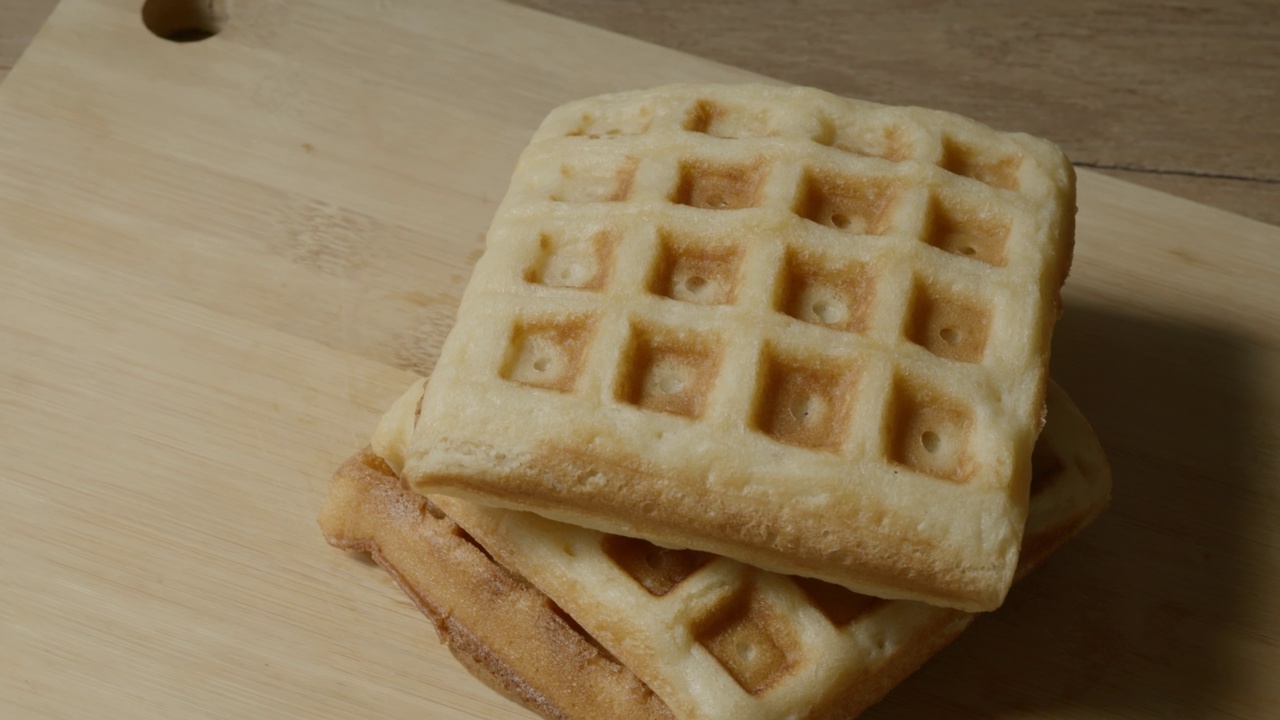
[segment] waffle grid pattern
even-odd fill
[[[692,550],[665,549],[645,541],[558,524],[527,513],[515,513],[436,496],[442,508],[506,566],[528,578],[647,683],[683,718],[764,718],[821,715],[820,709],[853,682],[872,686],[886,663],[912,648],[928,647],[932,634],[957,633],[973,616],[916,602],[882,600],[813,579],[765,572],[720,556]],[[1109,476],[1100,447],[1077,409],[1056,386],[1050,390],[1051,421],[1036,446],[1031,515],[1025,540],[1029,548],[1018,571],[1024,575],[1056,547],[1098,513],[1108,498]]]
[[[931,136],[923,126],[847,100],[844,106],[771,112],[767,105],[736,103],[731,99],[627,97],[581,110],[566,108],[550,116],[522,161],[489,243],[507,250],[508,267],[487,276],[497,294],[520,288],[518,305],[496,331],[504,334],[499,375],[527,386],[602,398],[608,402],[690,418],[716,433],[748,428],[788,445],[885,460],[931,477],[958,482],[973,481],[982,467],[1010,466],[999,445],[981,446],[970,439],[989,434],[1000,419],[982,412],[983,398],[1002,395],[1001,378],[1022,377],[1040,357],[1011,351],[1038,322],[1025,296],[1026,282],[1043,271],[1046,242],[1037,206],[1016,190],[1044,184],[1031,153],[1013,137],[989,131],[975,139],[969,123]],[[1017,409],[1035,398],[1001,398]]]
[[[927,642],[927,633],[955,624],[966,625],[971,616],[914,602],[880,600],[822,582],[761,571],[723,557],[687,550],[667,550],[643,541],[561,526],[538,517],[466,504],[450,498],[432,498],[504,564],[527,577],[651,687],[682,718],[731,718],[806,717],[802,709],[819,703],[857,677],[874,673],[877,667],[902,649]]]

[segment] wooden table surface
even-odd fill
[[[870,0],[851,7],[839,0],[747,0],[731,3],[688,3],[677,0],[516,0],[520,4],[787,81],[887,103],[924,105],[956,111],[1002,127],[1039,134],[1060,144],[1077,165],[1273,224],[1280,224],[1280,56],[1280,2],[1185,0],[1176,3],[1093,0],[1074,2],[994,0],[957,7],[931,0]],[[57,0],[0,0],[0,78],[13,66]]]
[[[481,686],[439,645],[411,601],[380,570],[326,547],[314,523],[330,472],[366,440],[379,415],[418,374],[429,374],[512,166],[532,127],[557,103],[598,92],[681,80],[730,81],[757,75],[497,0],[227,0],[233,15],[219,40],[179,45],[151,38],[138,20],[143,0],[64,0],[0,88],[0,718],[408,718],[510,720],[533,717]],[[1280,328],[1280,228],[1081,169],[1076,253],[1054,342],[1054,371],[1103,439],[1116,480],[1112,506],[1100,520],[993,613],[868,715],[883,720],[945,717],[1095,720],[1228,717],[1271,720],[1280,700]],[[915,60],[890,63],[899,81],[862,59],[863,72],[809,80],[854,94],[941,105],[1055,137],[1081,162],[1195,162],[1276,164],[1231,146],[1271,130],[1238,121],[1209,152],[1188,107],[1233,117],[1186,68],[1173,71],[1202,99],[1162,118],[1183,143],[1115,141],[1143,94],[1101,89],[1088,115],[1052,92],[1029,93],[1032,69],[1003,71],[1001,87],[965,86],[998,47],[972,20],[911,36],[984,48],[983,53],[954,52],[948,77]],[[700,8],[678,18],[617,3],[629,31],[680,26],[694,44],[714,25],[726,39],[735,20]],[[1258,79],[1266,17],[1201,31],[1241,57],[1256,96],[1271,87]],[[1011,30],[1083,63],[1102,53],[1072,47],[1058,28]],[[793,46],[783,22],[768,37],[738,46],[743,64]],[[827,33],[907,17],[897,12],[806,23]],[[847,33],[851,46],[920,47],[885,31]],[[2,0],[8,36],[20,11],[34,27],[41,10]],[[1212,53],[1165,27],[1182,52]],[[1076,66],[1054,76],[1086,77]]]

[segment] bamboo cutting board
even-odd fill
[[[312,0],[237,3],[223,32],[203,42],[171,44],[143,29],[136,0],[65,0],[0,90],[0,717],[530,717],[467,676],[381,570],[326,547],[314,523],[330,471],[364,443],[379,413],[417,374],[429,371],[518,152],[547,110],[572,97],[674,81],[752,79],[749,74],[500,3]],[[1116,498],[1102,520],[867,717],[1271,718],[1280,697],[1280,230],[1082,171],[1077,257],[1055,346],[1054,373],[1094,422],[1113,462]]]

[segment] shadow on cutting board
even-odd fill
[[[1230,706],[1227,697],[1244,674],[1239,645],[1257,625],[1257,574],[1265,564],[1246,538],[1264,521],[1253,498],[1267,481],[1250,438],[1263,410],[1251,391],[1250,346],[1243,338],[1172,321],[1125,315],[1069,302],[1055,335],[1052,373],[1093,423],[1111,462],[1114,483],[1112,507],[1091,527],[1012,592],[1003,608],[977,620],[966,634],[864,716],[870,720],[905,718],[986,718],[1038,713],[1067,717],[1222,717]]]

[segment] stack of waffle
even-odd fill
[[[1110,497],[1107,462],[1087,422],[1047,377],[1048,354],[1073,244],[1074,186],[1071,166],[1054,146],[1030,136],[1000,133],[948,113],[851,101],[808,88],[685,85],[588,99],[562,107],[547,117],[517,166],[430,382],[419,381],[385,414],[368,449],[340,468],[320,523],[334,546],[371,551],[434,621],[441,637],[472,673],[547,717],[844,718],[856,716],[958,635],[978,612],[998,608],[1011,584],[1092,520]]]

